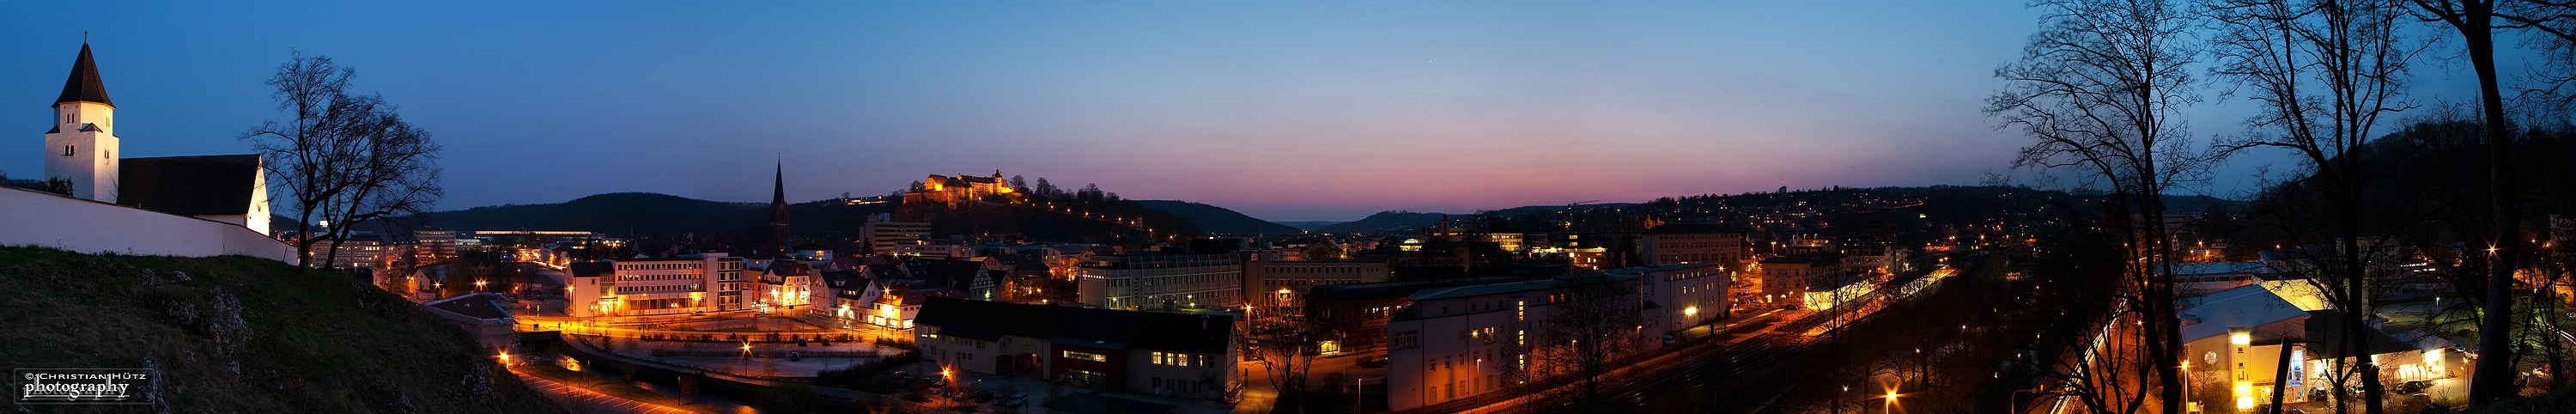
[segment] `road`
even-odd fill
[[[1703,342],[1698,348],[1671,353],[1672,361],[1652,360],[1631,365],[1605,376],[1614,379],[1605,385],[1605,399],[1615,407],[1634,407],[1646,412],[1715,412],[1719,413],[1802,412],[1824,409],[1811,401],[1789,402],[1780,398],[1816,373],[1809,368],[1840,361],[1820,361],[1827,356],[1813,350],[1820,343],[1841,339],[1823,326],[1835,319],[1831,311],[1772,311],[1754,316],[1718,332],[1716,341]],[[1866,312],[1884,308],[1900,299],[1892,284],[1843,306]],[[1541,401],[1537,407],[1491,407],[1483,412],[1519,411],[1558,412],[1569,410],[1570,400]],[[1926,275],[1911,274],[1896,278],[1899,284]]]
[[[533,389],[564,406],[570,411],[584,413],[600,412],[665,414],[706,413],[704,409],[675,407],[622,398],[566,384],[535,375],[518,375],[520,379]]]

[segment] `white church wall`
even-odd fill
[[[295,258],[294,247],[240,225],[181,216],[10,187],[0,186],[0,245],[33,245],[87,253],[196,257],[243,255],[293,263]]]
[[[57,105],[57,111],[63,119],[57,119],[59,132],[46,134],[45,178],[62,178],[73,182],[73,196],[114,203],[118,187],[117,174],[120,140],[114,133],[112,119],[113,107],[95,102],[75,102]],[[81,131],[83,125],[96,125],[99,131]]]

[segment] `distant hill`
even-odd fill
[[[1334,224],[1322,228],[1317,231],[1331,233],[1378,233],[1394,231],[1408,231],[1437,224],[1445,214],[1441,213],[1421,213],[1402,211],[1386,211],[1373,214],[1361,220]],[[1463,215],[1458,219],[1464,219]]]
[[[2236,212],[2244,210],[2248,203],[2240,201],[2202,195],[2167,195],[2165,199],[2167,211],[2174,213],[2199,213],[2210,210],[2214,206],[2219,207],[2226,211]]]
[[[465,331],[415,305],[354,278],[246,256],[203,258],[82,254],[34,247],[0,247],[0,288],[11,293],[0,298],[0,350],[0,365],[15,368],[146,368],[158,370],[149,377],[159,400],[152,405],[68,407],[63,411],[352,412],[564,412],[514,376],[497,371],[492,355],[479,350]]]
[[[584,197],[560,203],[492,206],[428,213],[414,218],[415,225],[436,226],[459,230],[572,230],[600,232],[618,236],[674,236],[687,233],[716,238],[738,235],[762,235],[770,214],[767,203],[709,201],[655,193],[610,193]],[[984,235],[1015,235],[1042,240],[1061,240],[1106,243],[1130,229],[1109,222],[1072,216],[1043,209],[996,203],[978,203],[953,207],[942,205],[905,206],[898,200],[832,199],[789,204],[791,235],[802,238],[854,239],[869,215],[891,213],[896,220],[932,223],[932,238],[953,234]],[[1163,227],[1163,231],[1191,234],[1199,232],[1191,223]],[[1150,210],[1149,221],[1162,219],[1151,215],[1176,214],[1129,205],[1127,209]],[[1103,201],[1100,212],[1115,212],[1116,203]],[[1205,206],[1252,222],[1267,224],[1223,209]],[[1137,214],[1121,213],[1113,216],[1132,217]],[[1174,216],[1171,221],[1188,221]]]
[[[1345,223],[1341,221],[1275,221],[1272,223],[1288,226],[1307,231],[1319,231],[1324,228],[1336,224]]]
[[[461,230],[580,230],[622,235],[730,234],[766,224],[770,213],[766,203],[708,201],[655,193],[630,192],[593,195],[560,203],[492,206],[428,213],[418,218],[423,224]],[[838,200],[825,200],[790,204],[791,231],[801,237],[835,236],[854,232],[869,214],[894,212],[895,202],[852,204]]]
[[[1302,233],[1301,229],[1257,219],[1232,210],[1212,205],[1174,200],[1132,200],[1149,208],[1178,215],[1195,223],[1202,232],[1225,234],[1287,234]]]
[[[1570,207],[1565,205],[1544,205],[1526,206],[1481,212],[1479,214],[1494,214],[1502,216],[1525,216],[1534,214],[1562,212],[1571,209],[1610,208],[1623,208],[1639,205],[1636,203],[1586,203]]]

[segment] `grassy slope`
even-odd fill
[[[63,367],[130,368],[146,366],[147,357],[161,373],[157,380],[163,406],[189,412],[562,412],[512,376],[498,372],[461,329],[362,282],[316,272],[299,272],[290,265],[246,257],[192,258],[87,255],[40,248],[0,247],[0,300],[0,368]],[[218,291],[237,298],[238,313],[224,312]],[[64,408],[127,411],[134,406],[73,406]],[[190,280],[178,281],[169,274],[183,271]]]

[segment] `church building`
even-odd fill
[[[114,106],[106,91],[89,46],[85,41],[55,106],[54,126],[44,135],[44,173],[47,178],[67,180],[72,185],[68,196],[238,225],[269,235],[271,212],[261,157],[255,154],[134,158],[120,158],[121,138],[115,132]]]

